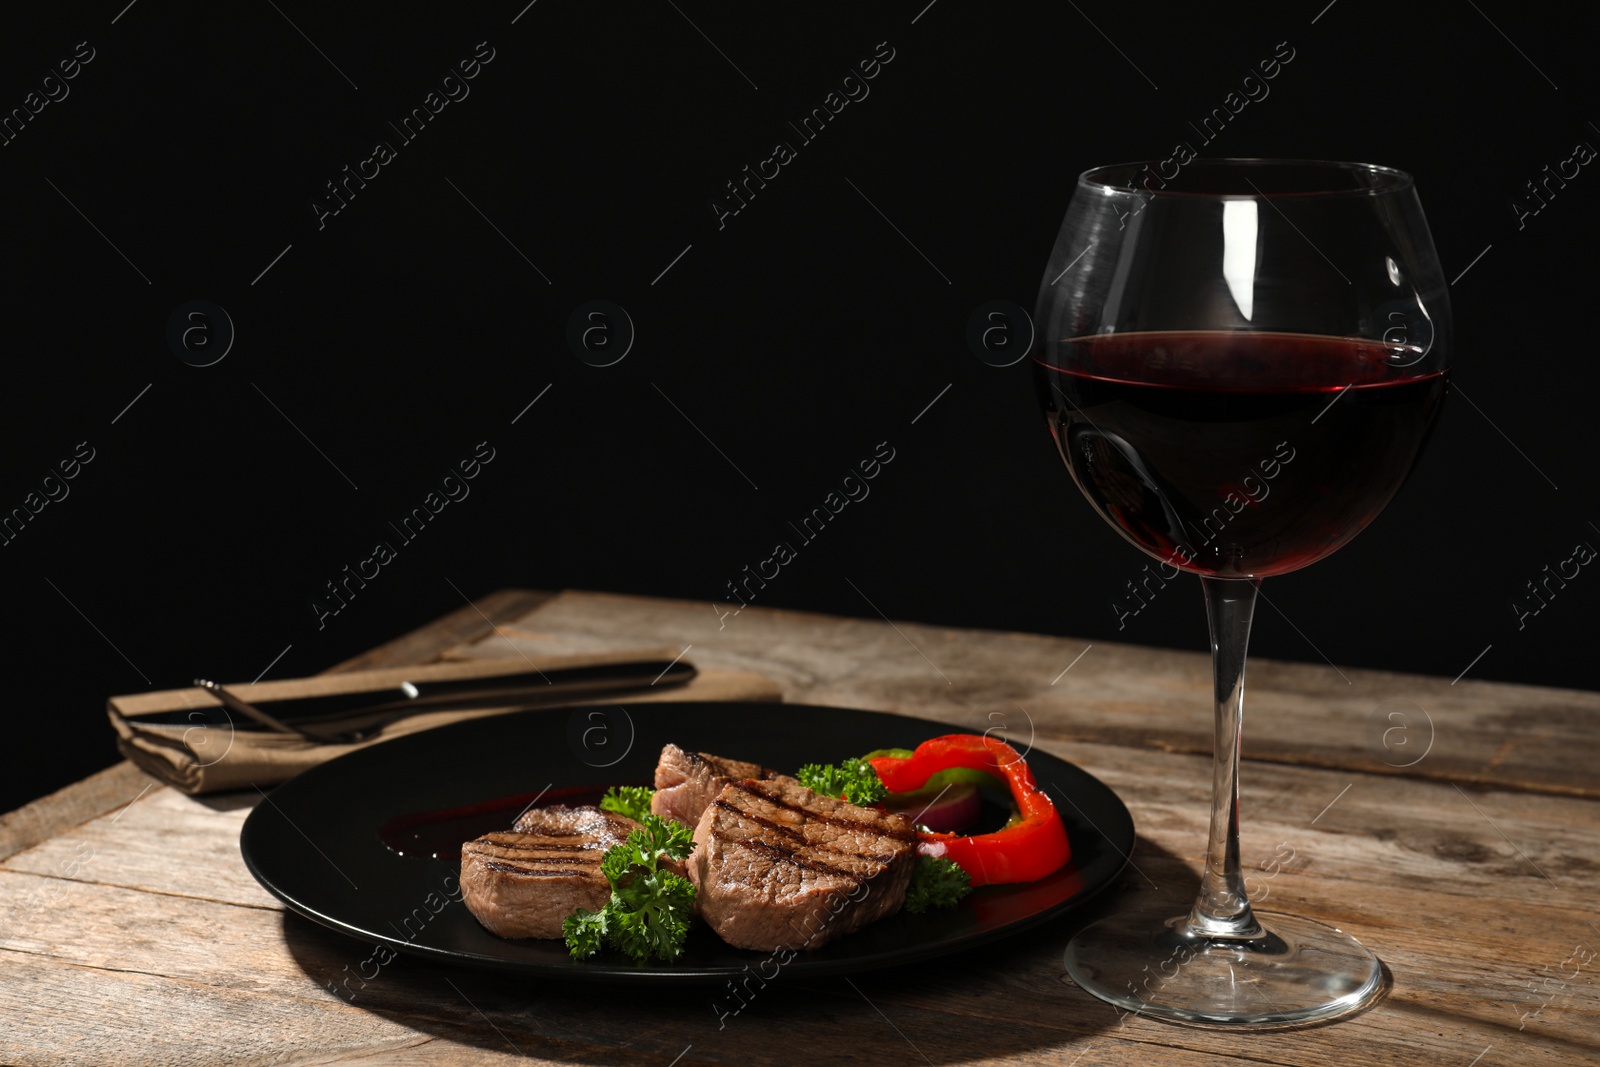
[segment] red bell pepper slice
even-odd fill
[[[1033,881],[1059,870],[1070,858],[1070,847],[1063,822],[1051,799],[1038,787],[1025,761],[1008,743],[984,734],[952,734],[931,739],[918,746],[908,758],[880,757],[867,760],[889,791],[897,793],[912,791],[922,786],[934,773],[957,766],[994,773],[1008,783],[1021,818],[1001,830],[984,835],[920,832],[920,853],[952,859],[969,874],[972,886]]]

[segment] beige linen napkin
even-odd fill
[[[390,722],[371,738],[351,744],[326,744],[264,729],[249,721],[205,726],[198,714],[193,724],[152,722],[151,717],[175,718],[188,711],[217,711],[219,701],[199,687],[113,697],[106,707],[121,753],[149,774],[187,793],[198,794],[275,784],[346,752],[443,725],[508,712],[516,708],[478,708],[424,712]],[[272,701],[294,697],[387,690],[406,682],[464,679],[601,664],[673,657],[653,649],[636,652],[448,662],[350,672],[227,687],[239,699],[270,708]],[[775,682],[755,672],[699,670],[688,682],[593,696],[578,693],[549,706],[680,701],[780,701],[782,693]]]

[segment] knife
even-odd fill
[[[365,735],[374,731],[373,719],[385,723],[408,715],[431,711],[493,707],[521,707],[566,701],[578,697],[684,685],[697,675],[696,668],[680,660],[657,659],[557,668],[466,679],[407,681],[375,690],[245,702],[235,694],[213,683],[202,686],[221,702],[215,707],[165,712],[139,717],[141,723],[194,726],[231,724],[236,729],[288,731],[318,741],[334,740],[326,727],[333,722],[354,726],[358,719],[366,723]]]

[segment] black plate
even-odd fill
[[[791,771],[808,762],[832,762],[879,748],[907,747],[956,729],[947,724],[878,712],[796,705],[718,702],[535,710],[469,721],[392,740],[330,761],[278,787],[249,815],[240,834],[243,857],[254,878],[292,910],[344,934],[438,961],[572,981],[721,981],[764,959],[766,954],[732,948],[697,924],[678,962],[639,965],[609,954],[575,962],[559,940],[506,940],[485,931],[457,898],[458,862],[397,855],[380,841],[377,828],[403,814],[468,805],[546,787],[649,783],[661,747],[668,742]],[[1035,750],[1027,758],[1038,782],[1057,802],[1069,834],[1074,859],[1065,868],[1032,884],[981,887],[954,909],[920,915],[897,914],[785,964],[793,973],[820,976],[908,963],[957,951],[1026,929],[1081,904],[1114,881],[1135,845],[1131,814],[1109,787],[1068,762]]]

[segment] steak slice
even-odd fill
[[[790,778],[780,776],[765,780],[743,780],[727,785],[706,809],[696,827],[687,873],[697,888],[697,912],[722,939],[733,946],[754,950],[813,949],[897,911],[903,902],[916,859],[917,833],[905,815],[881,812],[817,794]]]
[[[777,773],[756,763],[725,759],[705,753],[689,752],[670,742],[663,748],[655,773],[651,812],[659,817],[673,819],[694,828],[703,812],[728,784],[737,780],[771,778]]]
[[[483,926],[501,937],[561,938],[563,920],[578,909],[599,910],[611,899],[610,884],[600,870],[604,851],[624,841],[639,824],[625,816],[593,807],[552,806],[530,809],[518,818],[512,830],[491,833],[462,845],[460,882],[467,907]]]

